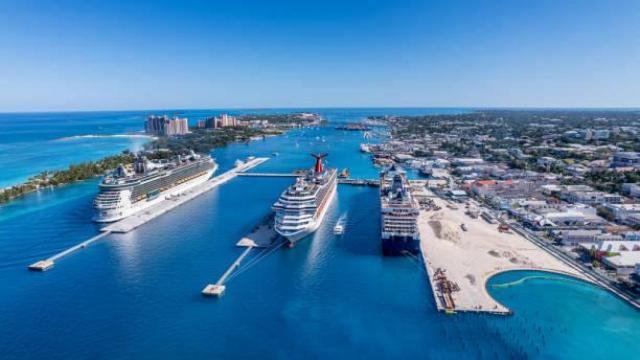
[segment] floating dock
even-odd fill
[[[112,233],[126,233],[177,207],[214,188],[234,178],[239,174],[263,163],[270,158],[262,157],[249,160],[220,175],[214,177],[203,183],[183,192],[179,196],[164,200],[153,206],[139,213],[130,216],[124,219],[106,226],[101,229],[101,233],[93,237],[55,255],[47,259],[39,261],[28,266],[28,269],[34,271],[45,271],[53,268],[57,260],[87,246],[96,241]]]

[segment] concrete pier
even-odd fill
[[[147,209],[112,224],[106,226],[101,230],[116,233],[126,233],[179,206],[184,204],[198,196],[234,178],[245,171],[257,166],[268,160],[270,158],[254,158],[220,175],[214,177],[205,182],[190,189],[171,199],[166,199]]]
[[[240,265],[242,261],[249,253],[253,248],[253,246],[248,246],[242,253],[231,265],[218,280],[215,284],[208,284],[202,291],[203,296],[215,296],[219,297],[223,295],[226,288],[224,284],[226,280]]]
[[[243,173],[239,173],[238,176],[253,177],[299,177],[304,175],[292,173],[253,173],[245,172]]]
[[[47,259],[39,261],[28,266],[28,269],[34,271],[45,271],[53,268],[57,260],[87,246],[96,241],[112,233],[126,233],[177,207],[214,188],[234,178],[238,175],[267,161],[270,158],[262,157],[249,160],[222,174],[214,177],[201,184],[181,193],[179,196],[166,199],[151,207],[139,213],[130,216],[124,219],[106,226],[101,229],[101,233],[93,237],[55,255]]]
[[[278,239],[278,235],[273,227],[273,218],[272,216],[264,223],[258,226],[250,233],[237,242],[235,246],[242,247],[254,247],[263,248],[270,247],[276,243],[274,242]]]
[[[48,259],[42,260],[28,266],[28,269],[34,271],[45,271],[50,269],[54,266],[56,261],[78,250],[83,249],[90,245],[92,243],[110,234],[109,230],[95,236],[72,247],[54,255]]]

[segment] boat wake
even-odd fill
[[[147,139],[152,140],[156,138],[156,137],[150,135],[142,134],[88,134],[86,135],[77,135],[55,139],[54,141],[70,141],[82,139],[103,138],[121,138],[142,139]]]
[[[505,288],[520,285],[530,280],[535,280],[537,279],[554,281],[579,283],[579,281],[574,280],[555,276],[533,275],[531,276],[526,276],[517,280],[510,282],[499,284],[492,284],[491,287],[494,288]]]

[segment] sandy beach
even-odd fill
[[[446,201],[438,198],[434,202],[443,209],[436,211],[421,211],[419,218],[419,229],[421,236],[421,249],[439,310],[446,310],[445,302],[441,288],[433,276],[438,272],[446,278],[453,289],[450,293],[455,307],[455,311],[473,311],[505,314],[510,312],[508,308],[494,300],[486,291],[486,282],[492,275],[509,270],[543,270],[571,275],[585,280],[589,280],[576,270],[557,259],[521,236],[511,231],[502,233],[498,231],[498,224],[490,224],[479,216],[476,220],[465,213],[465,204],[456,204],[457,209],[451,209]],[[460,227],[464,222],[467,232]]]

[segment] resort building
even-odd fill
[[[160,116],[150,115],[145,122],[145,132],[148,134],[158,136],[170,136],[183,135],[189,133],[188,120],[187,118],[170,117],[166,115]]]

